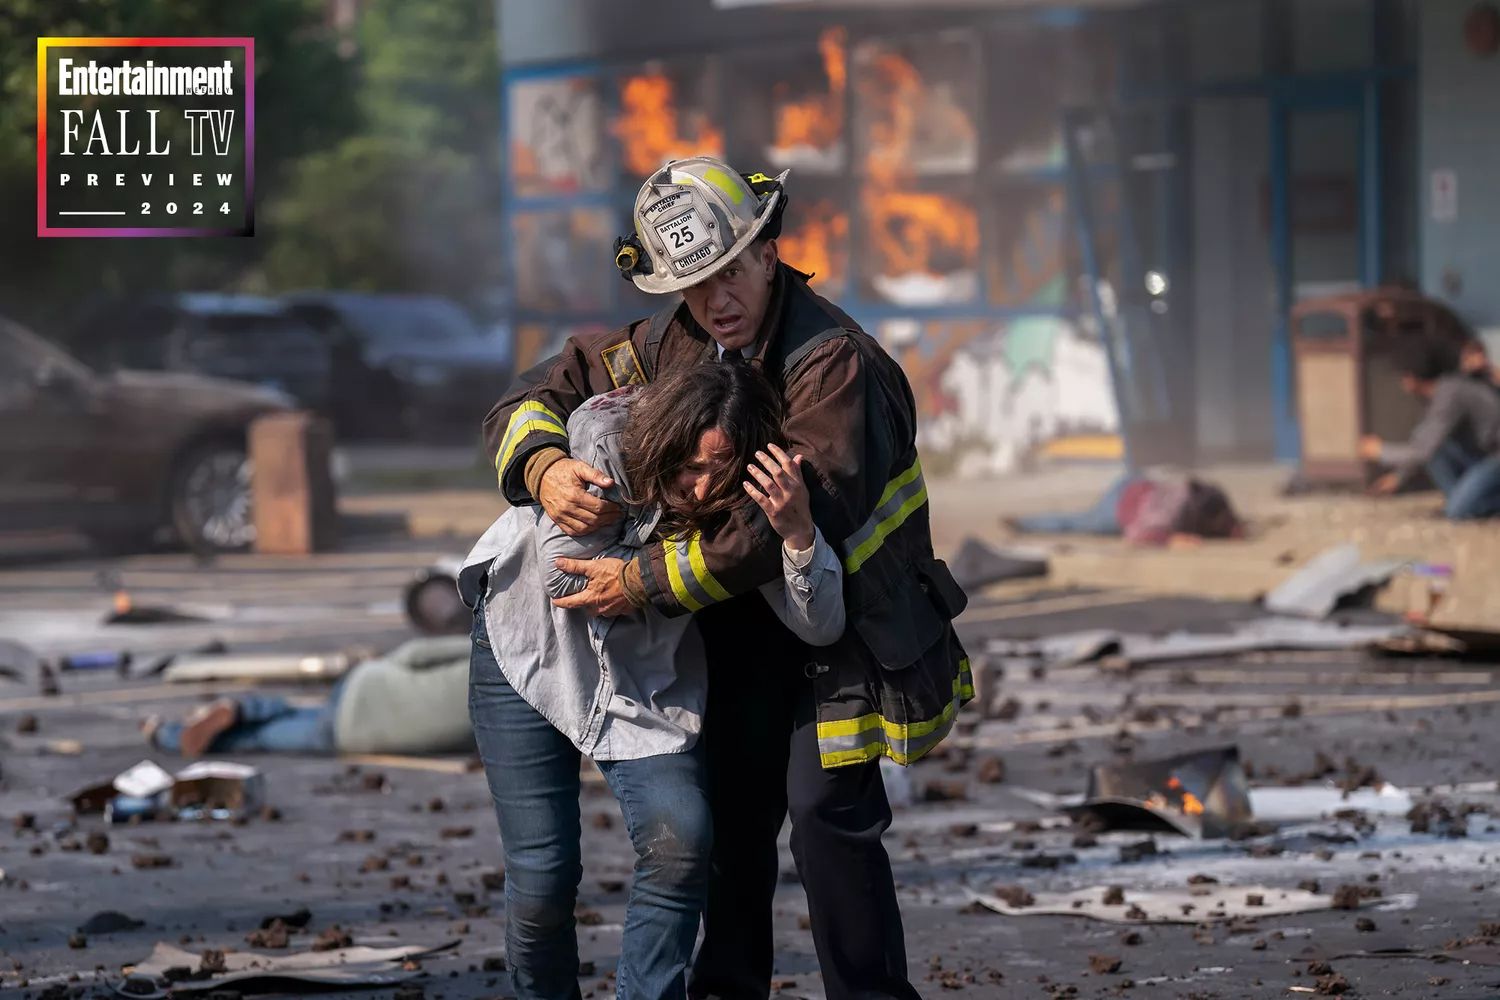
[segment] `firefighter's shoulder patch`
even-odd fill
[[[646,381],[638,356],[632,343],[628,340],[603,349],[602,358],[616,389],[631,384],[643,383]]]

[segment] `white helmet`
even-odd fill
[[[719,159],[706,155],[667,162],[642,185],[634,207],[635,236],[647,259],[640,259],[639,250],[628,241],[617,243],[616,264],[644,293],[674,293],[707,279],[737,257],[777,215],[785,199],[780,187],[790,171],[773,178],[758,174],[745,178]],[[767,190],[758,195],[751,182]]]

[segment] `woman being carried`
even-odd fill
[[[630,558],[653,537],[689,543],[693,531],[710,530],[724,518],[750,516],[747,492],[783,538],[783,579],[761,588],[765,598],[787,626],[811,644],[836,642],[844,628],[840,560],[812,524],[800,462],[773,444],[781,436],[779,396],[747,363],[723,362],[692,365],[647,386],[632,385],[589,400],[567,422],[571,451],[614,480],[599,494],[622,505],[622,519],[593,533],[572,538],[536,507],[513,508],[498,519],[467,557],[459,588],[475,610],[469,708],[499,820],[506,865],[507,951],[516,994],[522,998],[576,998],[578,961],[574,914],[580,875],[579,755],[592,757],[618,800],[637,856],[617,971],[618,996],[649,998],[682,998],[707,884],[711,836],[699,738],[708,682],[703,646],[690,617],[666,618],[651,607],[612,619],[559,609],[550,600],[581,591],[587,580],[567,571],[568,559]]]

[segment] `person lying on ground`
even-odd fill
[[[704,646],[692,615],[669,617],[649,604],[620,617],[601,618],[552,603],[585,590],[589,565],[602,558],[630,559],[651,541],[682,539],[755,502],[781,537],[783,576],[759,588],[761,597],[785,626],[811,645],[838,641],[844,630],[841,561],[813,523],[799,454],[789,454],[773,443],[782,437],[780,399],[763,374],[742,361],[686,366],[647,385],[632,384],[584,402],[566,423],[571,453],[608,477],[613,485],[593,490],[621,507],[622,517],[578,536],[570,536],[539,506],[511,507],[471,551],[460,574],[460,593],[475,610],[469,703],[474,731],[499,820],[506,872],[507,958],[519,998],[577,996],[578,948],[573,916],[581,874],[579,755],[592,757],[619,802],[638,860],[625,918],[618,977],[619,996],[685,997],[687,972],[708,887],[712,828],[700,735],[709,681]]]
[[[194,758],[210,753],[223,754],[274,752],[317,754],[354,753],[425,754],[471,752],[474,740],[465,709],[468,685],[469,639],[461,636],[411,640],[382,657],[355,664],[326,697],[316,704],[296,704],[280,696],[254,694],[219,699],[200,707],[181,721],[165,721],[154,715],[141,726],[150,744],[158,750]]]
[[[1129,473],[1116,481],[1093,507],[1083,511],[1034,515],[1009,519],[1006,523],[1016,532],[1032,534],[1085,534],[1122,537],[1134,544],[1145,546],[1192,547],[1205,539],[1242,537],[1245,529],[1222,488],[1190,477],[1155,477]]]
[[[1453,521],[1486,518],[1500,514],[1500,394],[1490,382],[1461,371],[1457,350],[1451,345],[1412,337],[1398,344],[1393,355],[1405,392],[1428,402],[1426,411],[1406,443],[1392,443],[1371,435],[1360,439],[1359,457],[1390,469],[1374,481],[1369,492],[1381,496],[1394,494],[1424,470],[1445,496],[1444,514]]]

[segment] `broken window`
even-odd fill
[[[610,259],[614,236],[610,212],[601,209],[577,208],[567,211],[517,212],[512,219],[517,303],[524,309],[580,313],[601,310],[609,306],[609,281],[619,281]]]
[[[914,306],[972,302],[978,291],[979,222],[975,204],[974,176],[978,160],[977,100],[978,58],[976,43],[969,36],[946,34],[929,38],[865,43],[856,48],[853,63],[857,150],[856,166],[861,178],[857,204],[864,229],[859,233],[863,291],[881,301]]]
[[[510,166],[518,196],[551,196],[604,190],[609,182],[609,167],[603,128],[604,116],[598,80],[591,77],[578,76],[521,82],[510,86],[509,100]]]

